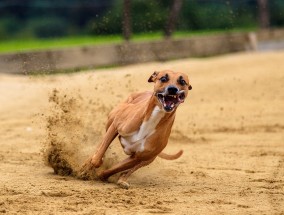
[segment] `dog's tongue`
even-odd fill
[[[171,110],[174,108],[176,102],[176,98],[170,96],[166,96],[164,101],[164,105],[165,109],[170,111]]]
[[[165,109],[170,111],[171,110],[172,110],[175,104],[174,102],[170,101],[165,101],[164,105]]]
[[[170,101],[165,101],[165,106],[168,106],[169,107],[174,105],[174,102]]]

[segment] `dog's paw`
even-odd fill
[[[78,172],[78,174],[77,174],[80,179],[86,180],[90,179],[90,174],[93,170],[94,172],[95,167],[93,165],[91,161],[91,158],[89,158],[83,165]]]
[[[83,180],[90,180],[90,175],[86,172],[82,172],[84,171],[80,172],[77,174],[77,178]]]
[[[118,180],[117,183],[117,185],[124,189],[129,189],[130,186],[129,183],[123,180]]]

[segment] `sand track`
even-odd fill
[[[0,75],[0,168],[1,172],[0,185],[0,213],[13,214],[155,214],[159,213],[182,214],[284,214],[284,60],[284,52],[236,54],[204,59],[187,59],[161,63],[152,63],[67,75],[37,76],[18,76]],[[85,181],[69,176],[61,176],[53,173],[53,169],[45,165],[46,157],[43,148],[53,142],[60,143],[60,152],[76,170],[94,150],[104,130],[107,113],[130,93],[135,91],[151,90],[153,86],[146,81],[153,71],[167,68],[182,71],[189,74],[193,88],[187,102],[179,108],[169,144],[165,151],[173,153],[182,148],[185,152],[179,160],[169,161],[158,159],[148,167],[138,171],[130,178],[131,188],[127,190],[120,189],[114,183],[104,183],[93,180]],[[109,165],[124,156],[116,139],[108,153],[109,161],[104,165]],[[54,89],[58,92],[55,98]]]

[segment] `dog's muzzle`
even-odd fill
[[[170,85],[162,92],[157,92],[156,95],[158,99],[162,105],[163,109],[167,112],[170,112],[174,110],[180,103],[184,102],[185,96],[185,91],[183,90],[179,90],[177,87]]]

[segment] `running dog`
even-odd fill
[[[82,171],[84,171],[100,167],[103,162],[103,157],[110,144],[118,136],[122,147],[124,151],[129,157],[110,168],[98,173],[100,180],[106,180],[114,174],[122,172],[117,183],[120,186],[127,189],[130,186],[127,180],[132,173],[138,169],[149,164],[154,161],[157,156],[169,160],[173,160],[179,158],[183,152],[181,149],[177,154],[169,155],[161,151],[166,147],[174,121],[177,108],[184,101],[192,87],[189,82],[188,76],[183,73],[167,70],[159,72],[154,72],[147,81],[154,84],[154,91],[150,92],[134,93],[129,96],[126,101],[114,108],[109,114],[106,128],[106,132],[97,150],[93,156],[85,162]]]

